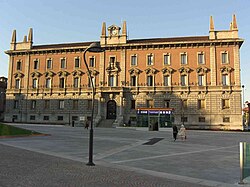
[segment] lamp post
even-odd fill
[[[244,102],[245,98],[244,97],[244,87],[246,86],[242,85],[242,92],[243,96],[242,101],[243,99],[242,105],[243,103],[243,110],[245,105]]]
[[[100,45],[99,43],[92,43],[84,50],[83,55],[84,62],[87,69],[88,77],[91,84],[92,90],[92,100],[91,117],[90,126],[89,143],[89,161],[86,165],[90,166],[94,166],[95,164],[93,162],[93,126],[94,108],[95,91],[95,87],[92,78],[91,73],[86,60],[86,53],[87,51],[97,53],[103,52],[104,50]]]

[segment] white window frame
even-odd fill
[[[21,79],[16,79],[15,82],[15,87],[16,89],[20,89],[21,85]]]
[[[64,104],[65,104],[64,100],[59,100],[59,109],[64,109]]]
[[[151,52],[151,54],[147,54],[146,58],[147,66],[151,66],[154,65],[154,56]]]
[[[33,68],[34,70],[38,70],[39,68],[40,63],[39,59],[34,59],[33,62]]]
[[[130,65],[133,66],[137,66],[137,55],[135,53],[134,55],[131,55],[130,60],[131,58],[131,62]]]
[[[147,86],[154,86],[154,76],[152,75],[147,75]],[[151,77],[151,78],[150,79],[150,77]]]
[[[80,58],[81,57],[75,57],[74,60],[74,68],[79,68],[81,67]],[[76,65],[76,60],[78,60],[78,67]]]
[[[59,88],[65,88],[65,77],[60,77],[59,80]],[[61,85],[61,81],[63,78],[63,85]]]
[[[198,86],[204,86],[204,78],[205,76],[201,74],[199,75],[198,76]]]
[[[22,70],[22,61],[20,60],[17,61],[16,69],[18,70]]]
[[[229,63],[229,54],[228,51],[223,51],[223,52],[221,52],[221,64],[228,64]],[[225,59],[224,59],[224,55],[227,55],[225,56]],[[226,60],[224,61],[224,60]]]
[[[169,60],[171,60],[170,53],[164,53],[163,56],[163,65],[171,65],[171,61]],[[166,60],[166,59],[167,59],[168,60]],[[167,64],[166,62],[167,61]]]
[[[163,85],[166,86],[170,86],[171,84],[170,78],[171,80],[170,75],[164,75],[163,78]],[[167,81],[166,82],[166,80],[167,80]]]
[[[198,62],[198,64],[205,64],[205,53],[204,52],[200,52],[197,54],[197,62]],[[202,58],[200,58],[200,55],[202,55]],[[201,59],[202,59],[202,60]],[[201,60],[201,61],[200,60]],[[201,62],[202,61],[202,62]]]
[[[33,78],[32,81],[32,88],[38,88],[38,79],[37,78]]]
[[[63,69],[67,68],[67,62],[65,57],[61,58],[60,59],[60,68]],[[62,62],[64,59],[64,67],[62,67]]]
[[[130,78],[131,86],[137,86],[137,76],[135,75],[131,75]],[[132,83],[135,81],[135,84]],[[134,78],[133,79],[133,77],[134,77]]]
[[[45,81],[45,88],[51,88],[51,78],[46,78]]]
[[[187,75],[183,74],[185,75],[181,75],[180,80],[181,86],[187,86]],[[183,80],[183,78],[184,78],[184,79]]]
[[[188,64],[188,57],[187,57],[187,53],[186,52],[180,53],[180,62],[181,62],[181,65],[185,65]],[[183,57],[183,56],[185,56]],[[186,61],[184,62],[184,61]],[[185,58],[184,58],[185,57]],[[185,60],[184,59],[185,59]],[[184,60],[184,61],[183,61]]]
[[[228,86],[229,84],[229,75],[227,74],[222,74],[222,85],[224,86]]]
[[[95,56],[91,56],[90,58],[89,56],[89,67],[95,67],[96,65],[96,60]],[[90,60],[93,59],[93,61]]]
[[[46,58],[46,69],[52,69],[53,68],[52,64],[53,64],[52,58],[48,58],[47,60]],[[48,67],[48,64],[50,60],[50,67]]]
[[[80,81],[79,77],[73,77],[73,86],[74,88],[78,88],[79,86],[79,79]],[[76,82],[76,80],[77,80],[77,81]]]

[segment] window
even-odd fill
[[[109,86],[114,86],[114,77],[115,76],[111,75],[109,77]]]
[[[182,64],[187,64],[187,55],[188,54],[185,53],[181,54],[181,64],[184,65]]]
[[[50,100],[44,100],[44,109],[49,109],[50,107]]]
[[[137,85],[136,82],[136,76],[131,76],[131,86],[136,86]]]
[[[223,122],[230,122],[230,117],[223,117]]]
[[[76,77],[75,76],[73,86],[74,88],[78,88],[79,83],[79,79],[80,78]]]
[[[170,77],[167,75],[168,76],[164,76],[164,86],[170,86]]]
[[[200,99],[199,101],[198,99],[198,107],[197,105],[198,109],[204,109],[205,107],[205,100],[204,99]]]
[[[153,86],[153,77],[154,76],[151,75],[147,76],[147,86]]]
[[[38,69],[39,65],[39,61],[38,60],[34,60],[34,69]]]
[[[204,85],[203,81],[204,83],[203,78],[204,80],[204,75],[198,75],[198,84],[199,86],[203,86]]]
[[[170,100],[164,100],[164,107],[166,108],[170,108]]]
[[[168,54],[164,54],[164,65],[170,65],[170,55]]]
[[[21,61],[18,61],[17,64],[17,70],[21,70]]]
[[[67,59],[63,58],[61,60],[61,68],[66,68],[66,60]]]
[[[153,65],[153,56],[154,55],[151,54],[147,55],[147,65]]]
[[[31,100],[31,109],[35,109],[36,107],[36,100]]]
[[[14,109],[18,109],[19,107],[19,101],[18,100],[14,100]]]
[[[37,84],[38,80],[36,78],[32,80],[32,88],[37,88],[38,87]]]
[[[91,67],[95,67],[95,59],[96,58],[92,57],[90,58],[89,59],[89,66]]]
[[[64,78],[60,78],[59,81],[59,88],[65,88],[65,83]]]
[[[188,122],[188,117],[181,117],[181,122]]]
[[[64,100],[59,100],[59,109],[64,109]]]
[[[149,108],[153,108],[154,107],[154,103],[153,100],[146,100],[146,104],[147,106],[145,107]]]
[[[51,69],[52,67],[52,59],[47,59],[47,69]]]
[[[110,57],[110,63],[113,63],[114,65],[115,61],[115,57]]]
[[[136,66],[137,64],[137,57],[138,56],[134,55],[132,56],[131,57],[131,66]]]
[[[204,60],[204,54],[203,53],[199,53],[198,56],[198,64],[204,64],[205,63]]]
[[[80,59],[79,58],[75,58],[75,68],[79,68],[80,66]]]
[[[72,121],[78,121],[79,117],[78,119],[78,116],[72,116]]]
[[[51,79],[49,78],[47,78],[45,84],[46,89],[47,88],[51,88]]]
[[[185,75],[181,75],[181,86],[186,86],[187,84],[187,76]]]
[[[15,87],[16,89],[20,89],[20,79],[16,79],[15,82]]]
[[[136,101],[135,100],[131,100],[131,109],[135,109],[136,105]]]
[[[63,121],[63,116],[57,116],[57,120],[59,121]]]
[[[228,63],[228,53],[227,52],[223,52],[221,55],[222,60],[222,64],[224,64]]]
[[[205,122],[205,117],[199,117],[198,121],[199,119],[199,122]]]
[[[30,118],[30,120],[35,120],[35,116],[33,115],[31,115]]]
[[[222,99],[222,109],[226,109],[230,108],[229,99]]]
[[[225,75],[222,75],[222,85],[224,86],[229,85],[229,80],[227,79],[229,79],[227,74],[223,74]]]
[[[78,109],[78,100],[73,100],[73,109],[76,109],[74,110]]]
[[[48,121],[49,120],[49,116],[44,116],[43,119],[44,121]]]

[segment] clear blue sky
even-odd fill
[[[216,30],[223,30],[228,29],[232,18],[232,14],[236,14],[239,31],[239,36],[246,40],[241,48],[241,68],[242,82],[245,86],[245,100],[250,101],[250,74],[249,70],[250,54],[250,0],[149,0],[54,0],[0,0],[0,61],[1,65],[0,72],[0,76],[7,76],[8,72],[8,56],[3,52],[9,49],[11,37],[13,29],[17,29],[17,40],[22,41],[24,35],[28,35],[29,28],[32,27],[34,32],[34,45],[60,43],[91,41],[99,40],[102,22],[106,22],[107,26],[114,24],[121,26],[121,21],[126,20],[130,39],[141,38],[174,37],[172,36],[186,36],[209,35],[209,16],[213,16]]]

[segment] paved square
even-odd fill
[[[155,176],[211,186],[230,186],[237,185],[240,179],[239,156],[239,142],[243,141],[250,142],[250,132],[209,131],[187,130],[187,139],[185,142],[178,139],[175,143],[172,138],[172,129],[160,129],[160,131],[147,131],[147,129],[113,128],[94,128],[94,161],[96,165],[100,165],[148,174]],[[37,125],[15,124],[22,127],[44,133],[50,134],[50,136],[24,137],[0,139],[0,144],[9,145],[20,148],[37,152],[87,163],[88,157],[88,147],[89,131],[81,127],[76,127],[45,125]],[[144,144],[155,138],[159,141],[151,145]]]

